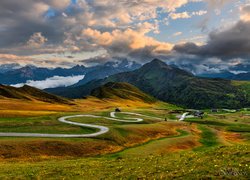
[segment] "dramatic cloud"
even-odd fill
[[[234,73],[240,72],[241,71],[250,72],[250,61],[247,59],[237,58],[233,58],[225,60],[220,58],[214,57],[203,57],[195,55],[185,54],[173,54],[166,57],[166,59],[166,63],[174,65],[191,72],[194,74],[204,74],[219,73],[227,71]],[[162,57],[163,60],[165,57]]]
[[[59,0],[61,1],[55,0],[44,0],[44,3],[46,3],[52,7],[52,8],[59,9],[63,9],[67,7],[70,3],[72,1],[68,0]]]
[[[180,54],[197,56],[206,58],[213,57],[223,58],[231,56],[241,58],[249,55],[249,40],[248,36],[249,28],[248,24],[249,20],[249,5],[247,5],[246,0],[240,0],[236,2],[232,0],[116,0],[13,0],[0,0],[0,35],[1,39],[0,44],[0,64],[10,63],[31,64],[41,66],[46,66],[71,65],[83,62],[86,58],[95,59],[95,62],[111,59],[115,57],[132,59],[138,61],[145,62],[155,57],[163,58],[167,59],[170,56],[178,62]],[[230,29],[222,31],[214,31],[209,35],[207,43],[203,44],[204,40],[207,36],[207,32],[199,30],[209,26],[209,29],[219,28],[217,21],[209,21],[216,12],[219,21],[226,16],[218,17],[226,4],[231,4],[231,9],[237,9],[237,15],[234,20],[239,17],[242,21]],[[175,41],[188,43],[175,46]],[[179,19],[182,19],[182,24],[179,23]],[[193,19],[197,22],[190,23]],[[242,3],[237,7],[239,1]]]
[[[76,76],[69,76],[65,77],[57,76],[51,77],[41,81],[37,81],[29,80],[25,83],[23,83],[12,85],[10,86],[17,87],[21,87],[25,85],[25,84],[27,85],[41,89],[52,88],[61,87],[65,87],[70,86],[77,83],[78,82],[84,78],[84,75],[80,75]]]
[[[233,2],[237,3],[236,1],[232,0],[202,0],[207,3],[207,8],[208,10],[205,17],[197,24],[198,29],[199,28],[203,31],[208,31],[208,27],[211,20],[213,20],[214,16],[215,13],[217,17],[216,18],[221,14],[221,11],[225,5],[226,5]]]
[[[115,56],[128,56],[135,55],[135,53],[138,53],[142,51],[147,52],[153,56],[158,54],[165,53],[165,54],[169,53],[172,48],[172,44],[163,42],[160,42],[151,37],[149,37],[145,35],[150,29],[148,24],[144,24],[143,28],[141,28],[138,30],[127,29],[123,31],[119,30],[115,30],[111,32],[100,32],[100,31],[88,28],[82,31],[83,38],[86,38],[86,41],[88,41],[97,46],[105,48],[108,52],[109,53],[114,55]],[[139,56],[136,57],[139,58]]]
[[[8,64],[13,63],[26,64],[30,64],[34,59],[30,57],[26,56],[19,56],[12,54],[0,54],[0,64]]]
[[[188,42],[174,46],[174,51],[173,55],[175,60],[174,64],[177,64],[189,70],[196,74],[207,73],[215,73],[222,72],[226,70],[235,73],[250,70],[244,67],[249,67],[250,63],[250,38],[249,34],[250,30],[250,21],[241,21],[226,29],[212,31],[209,35],[208,41],[202,45],[198,45],[192,42]],[[195,68],[193,65],[191,68],[186,64],[195,64]],[[239,67],[236,69],[232,69],[232,67]]]
[[[75,65],[75,63],[71,61],[69,57],[68,56],[64,57],[63,55],[61,56],[56,55],[58,54],[52,54],[54,55],[48,54],[47,56],[49,57],[43,56],[45,55],[39,56],[40,55],[34,56],[19,56],[12,54],[0,54],[0,65],[3,64],[9,64],[16,63],[22,65],[20,66],[30,65],[34,65],[40,67],[58,67],[56,66],[65,67],[71,67]]]
[[[241,20],[246,21],[250,21],[250,5],[249,4],[240,8],[241,15],[240,16]]]
[[[42,32],[37,32],[33,34],[30,38],[27,43],[28,46],[33,47],[41,47],[47,40],[48,42],[48,39],[44,37],[41,33]]]
[[[39,32],[48,39],[48,43],[59,44],[63,46],[62,42],[71,34],[71,40],[77,41],[79,34],[81,33],[82,27],[90,27],[100,30],[106,28],[120,29],[120,27],[133,25],[135,23],[141,22],[152,19],[157,18],[157,9],[161,9],[166,12],[176,11],[174,10],[193,0],[139,0],[141,1],[133,0],[115,1],[111,0],[90,0],[92,1],[85,0],[77,1],[76,4],[70,4],[70,0],[38,0],[34,1],[30,0],[20,0],[16,1],[12,0],[2,0],[0,3],[0,18],[1,22],[0,29],[0,36],[3,38],[0,43],[0,47],[11,47],[25,43],[35,33]],[[81,46],[81,42],[75,42],[74,46]]]
[[[237,23],[232,27],[226,30],[221,31],[217,30],[210,33],[208,42],[205,45],[199,46],[191,42],[186,43],[184,44],[174,46],[174,50],[180,53],[197,55],[202,56],[215,56],[223,58],[242,57],[250,57],[250,38],[249,34],[250,30],[250,22],[240,21]]]

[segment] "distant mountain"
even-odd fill
[[[0,85],[0,99],[6,98],[15,99],[30,100],[30,101],[34,100],[38,101],[61,104],[71,104],[73,103],[69,100],[61,97],[56,96],[40,90],[26,85],[20,88],[11,87],[11,86]]]
[[[77,65],[71,68],[61,68],[59,67],[51,70],[51,72],[53,75],[54,76],[71,76],[82,75],[87,74],[85,73],[91,70],[91,68],[88,68],[82,65]]]
[[[223,71],[219,73],[208,73],[198,74],[197,76],[201,77],[212,78],[218,78],[227,79],[231,79],[228,77],[231,77],[235,75],[235,74],[228,71]]]
[[[0,73],[5,73],[12,70],[17,69],[22,67],[17,63],[13,63],[11,64],[4,64],[0,65]]]
[[[74,86],[82,85],[92,80],[97,79],[102,79],[106,77],[120,72],[131,71],[140,67],[140,64],[134,63],[136,62],[131,62],[127,60],[123,60],[123,61],[112,62],[108,62],[102,65],[95,66],[91,67],[87,67],[78,65],[71,68],[57,68],[53,69],[37,67],[33,66],[27,66],[16,69],[9,70],[2,73],[0,71],[0,83],[3,84],[9,85],[23,83],[27,83],[25,82],[29,80],[40,81],[55,76],[64,76],[62,77],[70,76],[85,75],[85,78],[82,80],[76,85]]]
[[[178,68],[186,70],[193,73],[197,76],[199,77],[214,78],[218,78],[234,80],[250,80],[249,74],[250,72],[250,64],[238,64],[234,66],[228,67],[229,68],[225,70],[219,69],[217,64],[203,64],[201,69],[200,65],[190,64],[175,64],[171,63],[169,64],[173,67],[178,67]]]
[[[141,65],[135,62],[131,62],[125,59],[124,60],[115,62],[108,62],[103,65],[98,66],[94,67],[95,68],[87,73],[86,72],[85,78],[77,83],[78,84],[72,85],[76,87],[77,86],[83,85],[93,80],[103,79],[111,75],[116,74],[121,72],[132,71],[141,67]]]
[[[101,99],[123,99],[135,101],[142,101],[148,103],[152,103],[157,101],[157,100],[149,95],[148,95],[140,90],[134,86],[130,84],[126,83],[113,82],[109,82],[99,87],[93,90],[92,89],[91,95]]]
[[[156,59],[151,62],[134,71],[116,74],[102,80],[92,81],[82,86],[74,87],[51,91],[50,92],[66,97],[79,98],[90,94],[92,90],[108,82],[126,82],[135,86],[145,92],[161,100],[189,108],[195,108],[199,109],[216,107],[235,108],[247,106],[250,106],[250,98],[247,92],[238,87],[234,86],[230,80],[216,79],[202,78],[196,77],[192,74],[188,72],[175,67],[169,66],[163,62],[157,59]]]
[[[250,72],[246,73],[243,73],[235,74],[228,71],[223,71],[225,72],[210,74],[202,74],[198,75],[201,77],[216,78],[220,78],[224,79],[235,80],[250,81]]]
[[[63,68],[47,69],[49,68],[40,68],[32,66],[26,66],[24,67],[6,72],[7,73],[0,74],[0,83],[3,84],[9,85],[13,84],[24,83],[28,80],[43,80],[50,77],[57,76],[65,76],[78,75],[82,75],[86,73],[86,67],[82,66],[76,66],[72,68],[67,69]]]
[[[232,79],[235,80],[241,80],[250,81],[250,72],[246,73],[241,73],[233,76]]]
[[[234,71],[238,71],[238,72],[242,71],[246,71],[246,72],[250,70],[250,63],[246,64],[239,64],[229,67],[229,70]]]

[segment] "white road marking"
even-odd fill
[[[99,131],[95,133],[85,134],[54,134],[34,133],[15,133],[17,132],[10,133],[0,132],[0,136],[5,137],[49,137],[68,138],[79,138],[94,137],[107,133],[109,130],[109,128],[104,126],[89,124],[74,122],[67,120],[68,119],[78,117],[84,117],[99,118],[103,118],[109,120],[117,121],[121,122],[125,122],[134,123],[141,122],[145,119],[139,118],[131,118],[117,119],[117,117],[115,115],[116,112],[111,112],[110,115],[110,117],[106,117],[93,115],[76,115],[60,117],[58,120],[59,121],[63,123],[79,126],[83,127],[87,127],[92,128],[99,129]],[[120,112],[118,113],[133,115],[142,116],[151,118],[159,120],[163,120],[161,119],[156,117],[152,117],[140,114],[129,112]]]
[[[180,121],[184,121],[186,117],[186,116],[190,113],[187,112],[183,113],[179,120]]]

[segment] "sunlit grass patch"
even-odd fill
[[[202,146],[195,149],[196,150],[203,150],[205,148],[211,147],[219,145],[219,142],[216,134],[212,130],[212,129],[207,127],[203,125],[199,125],[198,127],[201,131],[201,137],[200,142],[202,145]]]
[[[202,151],[185,151],[169,154],[151,155],[141,156],[143,157],[132,156],[125,158],[118,157],[114,158],[101,157],[95,158],[82,158],[66,160],[61,160],[57,159],[38,162],[13,162],[0,161],[0,179],[14,179],[18,178],[23,179],[99,179],[177,179],[249,179],[250,174],[249,165],[249,159],[247,155],[249,154],[249,145],[236,145],[234,146],[225,146],[215,147]]]
[[[227,127],[226,129],[227,131],[238,132],[245,133],[246,132],[250,133],[250,125],[242,124],[238,124],[236,125],[232,125]]]

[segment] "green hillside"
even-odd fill
[[[106,84],[93,90],[91,93],[91,95],[95,96],[101,99],[106,99],[104,98],[113,99],[120,99],[137,100],[149,103],[155,102],[157,100],[152,97],[142,92],[142,91],[135,87],[127,83],[118,83],[110,82]]]
[[[151,62],[145,65],[141,68],[132,72],[125,73],[121,73],[116,75],[111,76],[104,81],[128,82],[147,93],[161,100],[182,106],[192,108],[196,108],[200,109],[205,108],[238,108],[248,106],[250,105],[249,96],[248,90],[241,86],[234,86],[230,80],[216,79],[200,78],[196,77],[189,73],[183,70],[166,65],[165,63],[156,59]]]
[[[204,109],[205,108],[238,108],[250,106],[250,96],[249,89],[245,82],[237,86],[233,81],[229,80],[209,78],[203,78],[197,77],[188,72],[175,67],[172,67],[157,59],[156,59],[134,71],[121,73],[110,76],[102,80],[94,80],[82,86],[52,90],[49,92],[66,97],[73,98],[82,98],[82,97],[90,94],[92,90],[109,82],[126,82],[135,86],[144,92],[160,100],[180,106],[190,108]]]
[[[71,102],[70,100],[60,97],[53,95],[43,91],[36,88],[31,87],[26,85],[22,87],[18,88],[12,87],[10,86],[0,85],[0,99],[6,98],[15,99],[30,100],[30,101],[34,100],[52,103],[57,103],[70,104]]]

